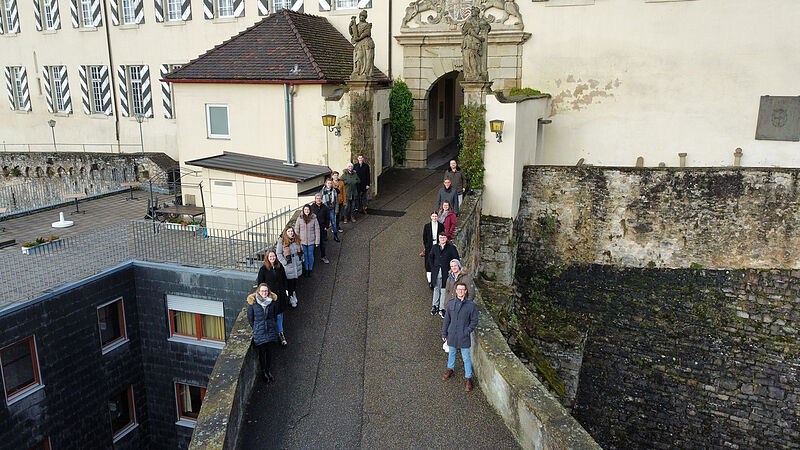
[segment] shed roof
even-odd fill
[[[353,45],[325,18],[283,9],[266,17],[237,35],[218,45],[182,67],[167,75],[163,79],[175,82],[240,82],[244,83],[297,82],[343,82],[349,79],[353,66]],[[374,78],[387,79],[377,68],[373,68]]]
[[[285,164],[284,160],[230,152],[222,152],[224,154],[186,162],[186,164],[207,168],[244,174],[278,180],[298,183],[307,181],[331,173],[331,169],[326,166],[302,163],[298,163],[294,166]]]

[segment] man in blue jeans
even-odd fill
[[[474,302],[467,298],[467,287],[465,283],[458,282],[455,288],[456,296],[448,302],[442,327],[442,338],[449,348],[447,370],[441,380],[447,380],[454,374],[456,351],[460,350],[465,369],[466,391],[471,391],[473,387],[472,381],[471,350],[471,334],[478,325],[478,309]]]

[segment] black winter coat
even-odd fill
[[[366,187],[370,184],[371,180],[370,169],[369,165],[365,161],[362,165],[357,163],[354,166],[354,170],[357,174],[360,181],[358,185],[358,192],[362,192],[366,191]]]
[[[448,241],[443,248],[438,244],[431,247],[429,254],[426,256],[429,260],[429,266],[431,270],[431,278],[430,287],[435,288],[435,284],[439,271],[441,274],[441,286],[438,288],[445,288],[448,274],[450,269],[449,265],[452,259],[459,259],[459,253],[455,246]]]
[[[317,205],[316,203],[312,203],[310,207],[312,212],[315,214],[318,221],[321,233],[324,233],[324,230],[329,227],[330,221],[329,208],[323,203]]]
[[[274,293],[278,296],[278,303],[281,311],[285,310],[288,305],[287,288],[287,279],[284,267],[277,262],[273,269],[269,269],[263,264],[259,270],[256,282],[256,286],[262,283],[266,283],[269,287],[270,291]]]

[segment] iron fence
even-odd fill
[[[279,235],[291,218],[294,210],[287,206],[267,216],[252,222],[243,230],[225,230],[139,220],[122,222],[87,233],[58,239],[29,249],[27,254],[7,251],[0,256],[0,308],[11,303],[29,299],[68,283],[94,275],[110,267],[132,259],[200,267],[256,272],[260,267],[264,251],[275,244]]]

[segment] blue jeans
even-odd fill
[[[471,361],[470,348],[464,348],[458,349],[455,347],[449,346],[448,361],[448,369],[454,370],[455,366],[456,356],[456,350],[460,350],[462,358],[465,368],[465,378],[472,378],[472,372]]]
[[[329,216],[331,225],[331,229],[334,234],[338,233],[338,231],[336,219],[336,213],[335,208],[331,208],[329,211]]]
[[[284,316],[283,313],[277,315],[277,326],[279,334],[284,332],[283,321]]]
[[[308,271],[313,270],[314,260],[315,245],[313,244],[310,245],[302,244],[304,255],[304,270]]]

